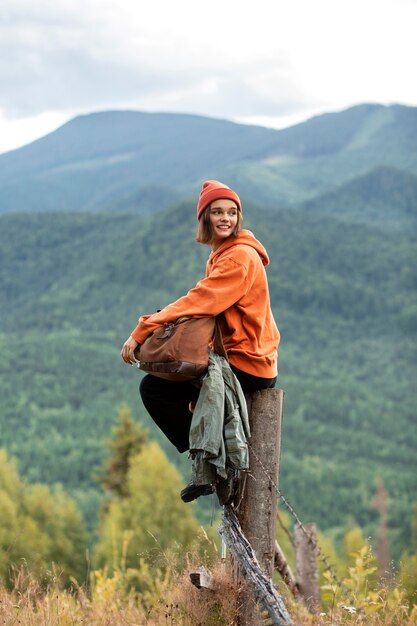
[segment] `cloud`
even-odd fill
[[[84,3],[74,1],[71,12],[66,9],[59,12],[57,6],[47,6],[45,11],[30,9],[22,15],[20,11],[26,3],[22,2],[14,3],[4,15],[0,30],[0,79],[2,86],[0,97],[0,106],[9,117],[35,115],[47,110],[100,107],[135,98],[140,94],[156,93],[175,86],[174,78],[162,68],[155,68],[146,63],[146,51],[143,46],[134,45],[135,50],[123,51],[123,38],[101,17],[101,22],[94,17],[99,8],[95,2],[88,0]],[[184,81],[179,78],[178,87]]]
[[[65,110],[141,106],[157,109],[172,106],[174,110],[185,110],[214,115],[252,114],[268,115],[274,112],[289,112],[304,96],[288,76],[288,61],[273,36],[260,47],[254,44],[247,20],[251,18],[233,1],[225,8],[216,0],[211,5],[211,12],[203,11],[198,3],[185,2],[173,3],[163,1],[142,7],[131,0],[118,4],[111,0],[74,0],[70,3],[42,1],[35,4],[22,0],[3,0],[2,19],[0,26],[0,107],[9,118],[37,115],[47,110]],[[236,21],[236,30],[230,27]]]
[[[314,111],[339,108],[362,101],[400,101],[417,104],[417,88],[413,76],[417,52],[414,26],[417,21],[417,5],[414,0],[318,0],[294,0],[290,3],[262,0],[246,5],[237,0],[211,0],[210,4],[188,0],[157,0],[145,3],[131,0],[2,0],[0,15],[0,110],[4,119],[39,119],[47,112],[59,116],[110,108],[134,108],[153,111],[189,112],[235,119],[277,119]]]

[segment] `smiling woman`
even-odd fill
[[[213,196],[213,192],[217,192],[219,183],[216,182],[216,188],[214,188],[213,181],[206,181],[203,186],[199,204],[205,207],[204,209],[198,208],[197,214],[198,220],[198,228],[196,240],[200,243],[205,244],[211,244],[213,250],[217,248],[223,240],[233,234],[236,237],[241,229],[242,221],[242,213],[240,205],[240,200],[234,192],[228,188],[224,188],[223,194],[231,196],[212,201],[209,199]]]
[[[206,276],[186,295],[154,314],[140,316],[138,324],[123,346],[121,354],[124,361],[129,364],[135,363],[135,351],[153,331],[159,327],[183,317],[216,316],[231,369],[238,380],[245,395],[274,386],[277,375],[277,350],[280,336],[271,311],[265,267],[269,262],[266,250],[250,231],[242,229],[242,210],[239,196],[231,188],[217,181],[210,180],[203,183],[197,207],[198,230],[196,239],[199,243],[208,244],[213,248],[206,267]],[[180,453],[189,450],[189,435],[192,416],[192,408],[199,396],[199,387],[192,382],[176,382],[162,379],[149,374],[142,379],[140,390],[143,402],[151,417]],[[180,493],[185,502],[213,492],[212,485],[189,485]]]

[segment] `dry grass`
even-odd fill
[[[220,563],[214,572],[215,590],[199,590],[191,584],[189,574],[193,568],[191,564],[186,571],[169,575],[163,579],[163,584],[157,584],[153,590],[142,595],[132,591],[126,592],[121,589],[116,576],[104,580],[101,576],[98,585],[87,592],[86,588],[75,584],[71,590],[60,589],[59,578],[52,576],[49,584],[45,589],[22,567],[16,575],[12,590],[0,587],[0,624],[10,626],[20,624],[24,626],[158,626],[166,625],[189,626],[217,626],[221,624],[232,624],[235,613],[235,603],[236,593]]]
[[[323,611],[316,615],[311,615],[301,606],[288,601],[287,606],[294,621],[297,626],[346,626],[355,624],[357,626],[417,626],[417,613],[416,606],[410,613],[407,607],[400,604],[398,606],[388,607],[384,610],[374,612],[355,607],[342,601],[331,610]]]
[[[124,579],[130,572],[117,572],[107,578],[102,571],[88,590],[74,583],[72,590],[61,589],[59,577],[52,571],[48,587],[43,587],[23,568],[16,574],[12,590],[0,587],[0,626],[120,626],[234,626],[236,618],[238,592],[224,565],[219,561],[212,566],[211,573],[214,584],[214,590],[198,589],[191,584],[189,574],[196,569],[201,562],[189,559],[182,573],[172,569],[164,572],[145,568],[139,575],[148,583],[140,593],[128,589]],[[400,596],[387,601],[388,595],[382,591],[366,609],[349,605],[341,600],[321,614],[313,616],[287,595],[285,600],[296,626],[339,626],[353,624],[372,626],[417,626],[417,606],[409,613]]]

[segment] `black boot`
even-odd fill
[[[216,483],[216,493],[221,507],[232,502],[234,496],[236,492],[238,483],[238,472],[232,469],[228,469],[227,475],[227,479],[219,479]]]
[[[212,484],[208,484],[198,485],[191,481],[180,491],[181,499],[185,502],[190,502],[196,499],[201,496],[211,495],[214,490]]]

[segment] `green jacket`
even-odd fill
[[[239,382],[225,359],[215,353],[211,352],[209,358],[209,366],[207,374],[201,379],[202,384],[199,396],[194,411],[190,431],[190,453],[193,460],[193,483],[198,484],[206,484],[216,481],[218,477],[227,478],[227,468],[239,469],[248,469],[249,463],[247,440],[250,436],[250,432],[247,408],[245,398]]]

